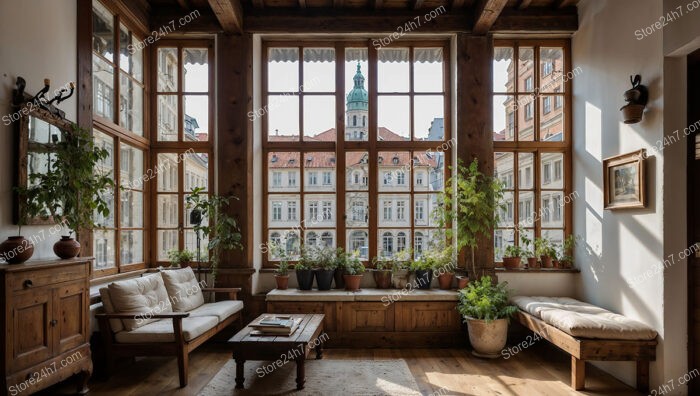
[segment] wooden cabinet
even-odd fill
[[[4,285],[3,299],[5,312],[0,324],[5,335],[5,341],[2,345],[4,358],[2,364],[4,372],[3,388],[9,395],[29,394],[66,379],[76,374],[81,374],[78,389],[79,393],[87,393],[86,384],[92,370],[92,363],[89,345],[89,274],[91,258],[77,258],[68,260],[35,261],[17,265],[0,265],[0,276]]]

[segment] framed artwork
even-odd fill
[[[604,208],[611,210],[645,208],[646,204],[645,163],[646,153],[644,149],[629,153],[608,158],[603,161],[604,183]]]

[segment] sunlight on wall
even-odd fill
[[[602,129],[602,117],[600,109],[589,102],[586,102],[585,107],[585,118],[586,140],[585,139],[586,151],[594,158],[601,158],[601,148],[603,132]],[[594,136],[598,137],[595,139],[591,138]]]

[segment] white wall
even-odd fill
[[[27,82],[27,91],[32,94],[43,88],[43,78],[51,79],[51,91],[77,79],[77,55],[76,44],[77,8],[76,1],[34,0],[21,1],[0,1],[0,117],[10,113],[12,92],[17,76],[23,76]],[[17,149],[12,142],[13,127],[0,122],[0,241],[17,234],[17,227],[12,224],[12,188],[17,166],[13,155]],[[44,228],[45,240],[35,247],[34,258],[54,258],[52,247],[59,236],[49,236],[48,228]],[[75,95],[60,105],[69,120],[76,121],[77,100]],[[25,227],[22,231],[23,236],[40,235],[41,227]]]
[[[579,29],[572,41],[574,67],[580,67],[583,71],[573,80],[574,92],[574,187],[585,199],[574,205],[574,232],[585,237],[585,243],[576,250],[577,262],[583,269],[577,285],[577,293],[582,299],[646,323],[658,330],[660,343],[651,370],[651,389],[663,382],[676,379],[687,372],[687,335],[686,264],[678,254],[687,247],[685,219],[685,138],[666,146],[660,151],[654,149],[665,136],[670,137],[675,129],[685,124],[685,59],[665,58],[668,31],[661,29],[647,35],[636,34],[637,30],[655,24],[664,13],[663,2],[648,0],[584,0],[579,3]],[[646,209],[626,211],[603,210],[602,159],[645,147],[649,156],[647,163],[647,183],[648,205]],[[641,74],[643,83],[649,87],[650,97],[642,123],[630,125],[623,124],[619,108],[625,105],[622,94],[630,87],[629,78],[630,74]],[[595,363],[629,384],[634,384],[634,365],[630,363]],[[646,271],[662,264],[673,254],[674,258],[662,273],[645,278],[640,276]],[[697,27],[700,14],[699,9],[689,22]],[[691,42],[686,38],[673,38],[674,45]],[[688,392],[685,388],[675,390],[680,394]]]

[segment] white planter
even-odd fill
[[[508,319],[499,319],[488,322],[482,320],[474,319],[467,317],[467,321],[469,337],[470,342],[473,348],[472,352],[475,356],[489,358],[495,358],[499,357],[501,352],[505,346],[507,341]]]

